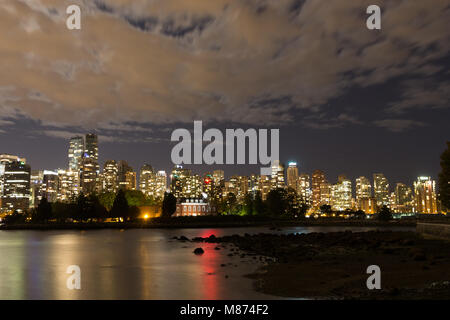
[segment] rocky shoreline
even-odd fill
[[[450,241],[426,239],[414,232],[394,231],[380,231],[358,232],[345,231],[344,232],[297,234],[287,234],[264,233],[254,235],[214,237],[188,239],[182,236],[176,239],[182,241],[191,241],[199,244],[200,249],[202,243],[215,243],[224,247],[230,244],[234,248],[229,255],[244,258],[250,255],[265,265],[249,277],[254,280],[256,290],[264,293],[287,298],[332,299],[450,299]],[[365,272],[370,265],[378,265],[381,270],[382,290],[367,290],[366,282],[370,275]],[[198,249],[197,254],[202,252]]]

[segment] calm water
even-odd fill
[[[205,237],[213,234],[217,236],[248,233],[273,232],[265,228],[227,228],[225,229],[155,229],[68,231],[0,231],[0,299],[267,299],[276,298],[261,294],[253,290],[252,281],[242,276],[255,271],[259,266],[250,258],[228,257],[229,249],[216,251],[214,244],[196,244],[173,241],[171,237],[184,235],[189,238],[200,236]],[[327,232],[348,230],[365,231],[377,228],[307,227],[284,228],[276,233],[288,233]],[[66,271],[69,265],[78,265],[81,269],[81,290],[69,290],[66,286],[68,275]],[[192,252],[197,246],[202,246],[206,253],[202,256],[195,256]],[[400,230],[414,230],[409,227]]]

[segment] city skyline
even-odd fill
[[[429,176],[418,176],[412,186],[399,181],[391,182],[382,172],[374,173],[371,179],[361,175],[353,181],[344,174],[340,174],[336,184],[324,171],[316,169],[310,174],[299,171],[298,162],[290,161],[285,165],[278,160],[273,161],[270,175],[253,174],[246,176],[231,174],[227,177],[224,170],[210,170],[203,174],[177,164],[168,173],[147,163],[136,169],[130,166],[126,160],[107,160],[102,167],[99,162],[99,153],[98,135],[88,133],[83,136],[75,136],[68,141],[67,166],[53,171],[32,169],[25,158],[16,155],[0,154],[0,173],[2,209],[8,208],[24,210],[36,206],[44,197],[50,202],[70,202],[80,195],[116,193],[120,190],[140,190],[145,197],[161,202],[167,192],[171,192],[177,201],[186,198],[202,198],[205,194],[216,202],[227,201],[228,194],[234,194],[238,202],[242,204],[247,194],[255,196],[258,191],[261,195],[262,200],[266,200],[270,191],[280,189],[295,193],[295,200],[308,206],[314,212],[321,210],[323,205],[327,205],[334,210],[340,212],[359,209],[369,214],[376,213],[378,209],[385,206],[397,213],[437,213],[440,209],[435,181]],[[205,212],[213,212],[209,209]]]

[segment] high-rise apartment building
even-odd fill
[[[299,173],[298,170],[297,163],[295,162],[290,162],[289,161],[286,176],[287,174],[287,187],[292,189],[298,192]]]
[[[151,196],[149,195],[153,193],[154,184],[153,186],[154,181],[155,173],[152,166],[148,164],[145,164],[145,165],[141,167],[139,179],[140,183],[139,184],[139,189],[147,196]]]
[[[26,159],[18,156],[7,154],[0,154],[0,197],[3,193],[4,173],[6,164],[10,163],[15,161],[20,162],[26,163]]]
[[[321,185],[326,183],[328,181],[326,181],[324,172],[319,170],[315,170],[312,175],[312,204],[314,209],[317,210],[323,203],[322,204],[321,189]]]
[[[272,165],[272,169],[271,180],[272,189],[280,188],[284,188],[285,186],[284,171],[284,167],[279,160],[275,160]]]
[[[182,192],[182,198],[201,198],[202,196],[203,184],[203,180],[201,176],[197,175],[191,175],[186,177],[186,181]]]
[[[418,177],[416,182],[414,182],[415,204],[415,209],[417,213],[429,214],[433,214],[438,213],[437,206],[435,185],[435,181],[430,178],[432,177],[426,177],[422,176]]]
[[[348,209],[352,209],[352,186],[351,181],[346,178],[345,176],[341,175],[338,180],[338,183],[332,186],[332,206],[334,210],[339,211],[344,211]]]
[[[372,193],[371,189],[372,189],[369,179],[363,176],[361,176],[356,179],[356,202],[357,208],[362,210],[361,208],[361,204],[363,200],[364,199],[368,199],[372,197]]]
[[[164,197],[164,195],[167,190],[167,175],[166,171],[160,170],[156,173],[153,193],[153,197],[156,199],[162,200]]]
[[[116,161],[114,160],[109,160],[105,162],[103,170],[101,177],[101,180],[102,192],[118,193],[117,192],[119,188],[119,167]]]
[[[82,165],[80,175],[80,181],[82,192],[86,195],[94,193],[98,191],[98,178],[99,180],[98,171],[98,164],[94,158],[84,157],[82,161]]]
[[[78,197],[81,192],[80,177],[78,171],[67,170],[60,169],[58,172],[58,201],[64,202],[68,202],[73,201]]]
[[[397,183],[396,186],[394,193],[394,205],[390,208],[396,213],[412,213],[414,208],[414,195],[410,187],[409,187],[402,183]]]
[[[95,134],[87,134],[85,138],[85,157],[88,157],[95,160],[98,164],[99,157],[98,138],[99,137]]]
[[[312,201],[312,192],[310,182],[310,176],[307,174],[301,174],[298,178],[297,192],[302,202],[306,203],[306,204],[310,205]]]
[[[187,179],[190,175],[191,174],[189,169],[185,169],[180,165],[176,165],[172,171],[171,176],[171,184],[170,189],[172,194],[178,199],[182,198],[183,196],[183,191],[185,188],[186,183]]]
[[[271,184],[271,179],[269,176],[265,175],[261,175],[260,177],[259,175],[259,191],[261,192],[261,196],[264,201],[266,200],[269,193],[271,189],[272,183]]]
[[[70,139],[69,146],[68,156],[69,160],[69,170],[71,170],[75,172],[80,172],[82,164],[82,159],[84,155],[85,151],[84,137],[78,136]]]
[[[31,190],[30,201],[30,207],[34,207],[33,208],[37,207],[39,203],[44,196],[44,171],[42,170],[33,170],[32,172],[31,170],[30,183]]]
[[[213,178],[211,174],[210,173],[206,173],[203,178],[203,193],[204,193],[210,197],[212,196],[213,192],[214,183],[213,182]]]
[[[161,171],[155,172],[152,166],[148,165],[144,165],[141,169],[140,174],[140,190],[148,197],[153,197],[151,198],[162,200],[166,191],[167,187],[167,175],[165,171]]]
[[[374,195],[378,207],[387,206],[389,206],[390,201],[389,200],[389,185],[388,181],[384,175],[384,174],[380,173],[377,173],[373,174],[373,185]]]
[[[125,161],[123,160],[119,162],[118,167],[118,185],[120,189],[127,190],[136,190],[136,172],[134,172],[132,167],[128,165],[129,164]]]
[[[330,183],[326,182],[320,184],[320,199],[319,203],[320,205],[316,208],[320,208],[320,206],[325,205],[332,205],[332,186]]]
[[[43,197],[45,197],[48,201],[52,203],[57,201],[58,199],[58,193],[59,177],[57,172],[46,170],[44,170],[43,175]]]
[[[202,196],[203,184],[202,178],[198,175],[192,175],[189,169],[185,169],[181,166],[177,165],[172,171],[171,180],[171,191],[174,196],[179,199],[184,198],[199,198]]]
[[[224,172],[223,170],[215,170],[212,175],[213,181],[214,186],[219,186],[223,185],[224,181],[225,181],[225,177]]]
[[[4,178],[3,193],[1,199],[1,205],[2,211],[12,211],[16,210],[22,212],[30,208],[31,186],[30,182],[31,176],[31,171],[30,166],[21,161],[11,161],[13,162],[6,163],[4,169]]]
[[[249,180],[247,176],[232,176],[228,182],[226,184],[226,189],[225,196],[229,193],[233,193],[238,201],[242,201],[246,195],[249,191]]]

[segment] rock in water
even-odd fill
[[[197,255],[201,255],[204,254],[204,250],[201,248],[196,248],[193,253]]]

